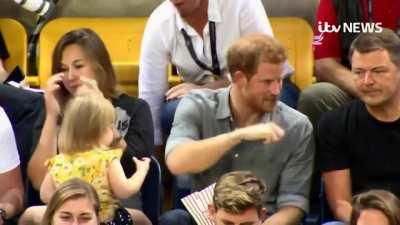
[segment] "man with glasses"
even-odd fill
[[[322,174],[327,199],[334,215],[339,220],[349,224],[352,209],[351,204],[352,195],[369,189],[386,189],[400,197],[400,184],[399,180],[400,168],[400,154],[399,150],[400,142],[400,39],[393,31],[384,28],[382,32],[360,34],[353,42],[350,49],[351,70],[355,77],[354,82],[357,94],[360,98],[347,105],[323,115],[320,121],[317,132],[318,144],[317,151],[320,155]]]

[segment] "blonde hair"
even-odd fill
[[[249,80],[256,72],[260,62],[266,62],[274,64],[279,64],[284,62],[287,58],[287,54],[286,49],[279,41],[274,38],[264,34],[256,33],[241,38],[235,42],[229,49],[227,55],[227,59],[228,69],[232,77],[236,71],[242,71],[246,76]]]
[[[230,213],[238,214],[243,212],[248,209],[255,208],[259,214],[263,206],[264,198],[264,194],[266,191],[266,187],[264,183],[252,173],[249,171],[235,171],[227,173],[220,178],[217,182],[214,189],[213,202],[216,210],[223,208],[222,209]]]
[[[115,110],[111,102],[98,93],[84,93],[86,94],[79,95],[75,97],[68,102],[62,122],[58,142],[60,151],[66,153],[72,153],[91,149],[95,147],[101,147],[99,144],[100,140],[110,125],[112,125],[115,119]]]
[[[60,186],[53,195],[48,205],[46,210],[42,221],[42,225],[52,225],[55,212],[66,202],[70,200],[82,198],[87,198],[91,201],[94,211],[98,219],[100,207],[100,202],[96,190],[88,183],[82,180],[77,178],[72,179],[67,181],[60,185]]]

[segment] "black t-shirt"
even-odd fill
[[[142,99],[132,97],[122,93],[117,99],[113,99],[112,103],[116,109],[117,129],[124,138],[127,144],[127,148],[122,157],[121,162],[125,172],[128,177],[132,175],[136,169],[132,159],[133,155],[139,158],[144,157],[148,157],[153,154],[154,146],[154,130],[150,108],[147,103],[147,102]]]
[[[333,111],[325,113],[322,117],[318,126],[317,139],[317,150],[321,165],[322,171],[328,171],[346,169],[350,169],[353,194],[366,190],[376,188],[390,190],[398,196],[400,196],[400,119],[393,122],[382,122],[377,120],[369,114],[363,102],[359,100],[354,100],[350,104]]]

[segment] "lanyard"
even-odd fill
[[[185,43],[188,50],[192,58],[196,63],[198,66],[205,70],[211,71],[214,74],[220,76],[221,74],[220,67],[218,59],[218,57],[216,49],[216,42],[215,23],[211,21],[210,20],[209,25],[210,40],[211,50],[212,64],[212,68],[211,68],[204,63],[199,60],[194,50],[193,44],[189,36],[185,30],[182,27],[181,32],[185,40]]]

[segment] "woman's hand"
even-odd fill
[[[56,117],[60,115],[61,113],[61,108],[69,97],[68,94],[67,90],[63,87],[63,78],[64,74],[62,73],[58,73],[52,76],[51,76],[47,83],[47,87],[44,94],[46,108],[46,112],[48,116],[52,116]]]

